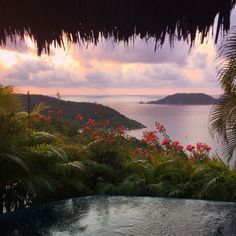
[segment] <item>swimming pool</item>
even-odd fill
[[[160,198],[140,197],[94,196],[92,197],[83,197],[55,202],[17,211],[16,212],[4,214],[0,216],[0,235],[50,235],[61,236],[78,235],[82,236],[93,235],[103,236],[124,235],[132,235],[136,236],[141,235],[174,235],[178,236],[205,235],[236,235],[236,204],[232,203],[195,200]]]

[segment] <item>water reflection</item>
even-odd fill
[[[0,235],[80,235],[84,236],[91,235],[175,235],[236,235],[236,205],[232,203],[184,200],[158,198],[140,197],[111,197],[101,196],[99,197],[91,197],[72,199],[44,205],[7,214],[0,216]]]

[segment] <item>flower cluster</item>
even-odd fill
[[[206,144],[202,143],[197,143],[196,148],[197,146],[197,151],[200,153],[208,152],[212,149]]]
[[[179,141],[172,141],[166,132],[167,132],[165,126],[158,122],[156,122],[156,127],[157,131],[147,131],[143,132],[143,137],[142,141],[143,141],[149,145],[150,145],[149,150],[150,148],[149,152],[153,154],[154,153],[154,149],[152,148],[156,148],[155,152],[163,151],[169,153],[177,154],[182,157],[187,158],[191,160],[199,160],[210,159],[209,157],[209,153],[211,149],[209,146],[203,143],[197,143],[196,147],[192,145],[188,145],[185,147],[181,145]],[[144,156],[144,151],[141,152],[138,148],[136,151],[132,153],[132,156],[139,154],[143,154],[141,155]],[[158,132],[163,138],[161,142],[160,142],[158,137]],[[145,156],[147,156],[147,153],[145,153]]]
[[[90,118],[86,121],[87,126],[81,129],[80,136],[81,140],[87,142],[99,141],[106,142],[109,144],[110,144],[116,141],[119,136],[123,136],[125,133],[125,127],[122,125],[120,125],[116,128],[111,128],[110,125],[110,121],[108,120],[95,121],[94,119]]]
[[[144,132],[143,133],[143,140],[142,138],[143,142],[144,142],[150,145],[154,145],[158,143],[159,138],[157,136],[157,132],[155,131],[146,131]]]
[[[51,117],[50,116],[46,116],[38,114],[34,116],[34,121],[38,122],[41,121],[51,122]]]
[[[140,148],[136,148],[133,152],[130,153],[131,157],[136,158],[142,157],[150,159],[153,159],[154,156],[153,153],[145,149]]]
[[[164,138],[161,143],[163,149],[167,151],[167,152],[171,152],[173,153],[178,152],[182,151],[181,152],[184,150],[184,146],[181,145],[179,141],[173,141],[169,138]]]
[[[63,112],[63,110],[61,109],[56,109],[52,108],[48,110],[47,115],[49,116],[58,117],[62,116]]]
[[[54,109],[52,108],[48,110],[46,115],[44,115],[38,114],[34,116],[34,121],[38,122],[40,121],[47,122],[49,123],[53,121],[51,120],[55,120],[60,119],[63,114],[63,113],[62,109]]]
[[[76,120],[80,121],[84,119],[84,118],[81,114],[77,113],[79,114],[76,114],[75,119]]]
[[[195,148],[195,146],[189,145],[187,145],[186,148],[187,151],[192,152]]]
[[[108,120],[102,120],[98,122],[97,121],[98,126],[105,128],[108,128],[110,125],[110,121]]]
[[[210,159],[209,157],[209,153],[211,149],[207,144],[201,143],[197,143],[196,147],[191,145],[187,145],[186,148],[186,149],[190,154],[190,160],[199,160]]]
[[[183,150],[184,147],[182,145],[181,146],[179,141],[178,141],[173,141],[171,146],[179,150]]]
[[[95,127],[96,125],[96,121],[95,120],[90,118],[87,122],[87,125],[90,127]]]
[[[165,133],[166,131],[166,130],[164,126],[165,125],[160,124],[162,123],[156,122],[155,125],[157,130],[161,133]]]
[[[171,140],[167,138],[164,138],[161,143],[161,145],[166,146],[170,146],[171,144]]]
[[[126,129],[123,125],[119,125],[116,130],[117,130],[120,135],[121,133],[121,135],[125,133]]]

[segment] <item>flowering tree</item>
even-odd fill
[[[207,144],[203,143],[200,142],[195,145],[197,146],[190,145],[185,146],[187,147],[182,146],[179,141],[172,141],[168,134],[166,129],[162,123],[156,122],[155,127],[156,125],[156,130],[154,131],[144,131],[142,141],[149,146],[145,148],[137,147],[131,154],[132,157],[144,156],[145,157],[154,158],[155,154],[163,152],[179,156],[184,158],[188,158],[190,160],[197,160],[201,161],[203,160],[210,159],[209,154],[209,153],[211,149]]]

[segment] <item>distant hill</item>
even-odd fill
[[[166,96],[165,98],[155,101],[151,101],[147,103],[150,104],[156,104],[183,105],[206,105],[213,104],[218,100],[206,94],[202,93],[177,93],[172,95]]]
[[[100,104],[83,102],[78,102],[66,101],[51,97],[47,96],[39,95],[30,95],[30,109],[32,110],[37,104],[41,103],[45,103],[51,107],[49,108],[59,109],[63,109],[63,116],[66,120],[75,123],[79,123],[80,127],[86,126],[86,122],[89,118],[94,119],[97,121],[104,120],[109,120],[113,127],[120,125],[124,125],[128,129],[133,129],[144,128],[144,125],[134,120],[128,118],[121,114],[117,111],[109,107]],[[20,95],[26,111],[27,104],[27,95]],[[79,113],[85,118],[78,122],[75,120],[75,116]]]

